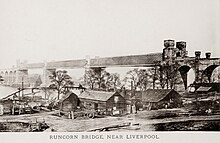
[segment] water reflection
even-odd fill
[[[5,86],[0,85],[0,99],[18,90],[16,89],[18,88],[13,87]]]

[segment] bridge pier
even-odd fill
[[[11,70],[8,75],[8,85],[10,85],[10,87],[13,83],[13,75],[11,74],[13,74]]]
[[[49,87],[51,83],[51,80],[49,76],[53,74],[53,73],[57,71],[56,70],[55,68],[47,69],[46,66],[43,70],[42,82],[41,87]]]
[[[26,69],[20,69],[16,70],[15,82],[11,84],[13,85],[11,86],[21,87],[23,84],[23,87],[29,87],[30,84],[29,83],[28,70]]]
[[[4,84],[7,85],[9,84],[8,79],[9,79],[7,70],[4,75]]]

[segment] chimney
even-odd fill
[[[176,42],[176,48],[179,48],[177,49],[182,50],[186,48],[186,42],[182,41],[178,42]]]
[[[134,97],[135,96],[135,92],[134,83],[135,82],[131,81],[131,97]]]
[[[167,48],[169,47],[174,48],[175,44],[175,42],[176,41],[172,40],[168,39],[170,40],[164,40],[164,47]]]
[[[201,55],[201,51],[195,51],[195,56],[198,60],[199,59]]]
[[[209,53],[208,51],[206,54],[205,52],[206,59],[210,59],[211,55],[210,51]]]

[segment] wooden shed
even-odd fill
[[[120,115],[125,113],[125,101],[124,97],[123,97],[117,92],[110,92],[100,91],[86,90],[78,96],[81,102],[82,106],[83,106],[87,109],[95,110],[98,111],[102,111],[106,113],[108,115],[113,115],[120,114]]]
[[[141,98],[141,91],[129,90],[123,90],[122,92],[121,90],[121,95],[125,98],[126,102],[126,107],[127,113],[136,113],[137,111],[142,109]]]
[[[79,106],[80,102],[78,96],[75,94],[71,92],[67,92],[69,93],[64,94],[61,99],[60,99],[58,104],[59,106],[60,111],[67,112],[74,111],[78,108],[76,107]]]
[[[142,100],[143,108],[147,109],[148,110],[155,109],[168,108],[172,108],[179,107],[181,104],[182,103],[180,94],[174,90],[172,89],[149,89],[147,90],[142,92]]]

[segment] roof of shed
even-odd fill
[[[206,92],[210,90],[212,87],[208,87],[200,86],[196,91],[202,92]]]
[[[77,97],[81,98],[95,100],[102,101],[106,101],[112,96],[116,93],[114,92],[110,92],[100,91],[86,90]]]
[[[78,96],[76,94],[72,92],[68,92],[68,93],[62,95],[62,97],[59,101],[59,102],[63,102],[64,100],[68,98],[72,95]]]
[[[142,97],[143,101],[152,102],[158,102],[165,98],[173,89],[149,89],[147,90],[142,92]]]

